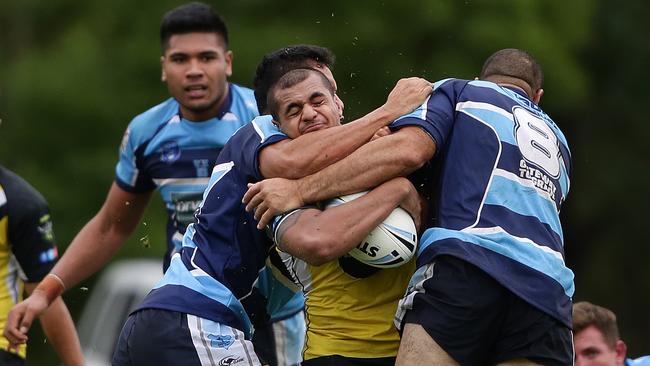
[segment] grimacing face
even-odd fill
[[[626,351],[624,343],[619,340],[613,349],[607,344],[600,330],[592,325],[584,329],[574,335],[575,361],[576,366],[623,366]]]
[[[339,125],[341,116],[338,106],[330,90],[324,83],[328,82],[314,71],[305,80],[289,88],[275,90],[275,97],[277,101],[277,114],[279,121],[276,122],[281,130],[288,136],[293,139],[303,134]]]
[[[209,119],[217,115],[226,98],[228,90],[227,78],[232,74],[232,52],[228,51],[222,38],[218,33],[204,32],[183,33],[170,36],[167,48],[161,58],[162,78],[167,84],[170,95],[179,102],[183,117],[192,121],[201,121]]]

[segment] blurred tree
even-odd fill
[[[633,355],[650,349],[647,333],[650,273],[643,265],[650,251],[640,231],[648,204],[643,188],[648,187],[648,157],[642,150],[649,127],[643,115],[648,93],[643,82],[645,66],[649,64],[650,48],[643,39],[650,29],[645,19],[650,7],[642,0],[629,0],[624,7],[609,0],[545,1],[455,1],[451,0],[351,1],[336,0],[317,4],[291,1],[239,0],[212,4],[227,20],[231,33],[231,47],[235,53],[233,82],[250,85],[257,64],[263,54],[288,44],[312,43],[330,47],[339,57],[334,70],[346,108],[346,119],[350,121],[382,103],[397,78],[419,74],[433,81],[448,77],[472,78],[478,74],[485,58],[499,48],[514,47],[528,50],[540,60],[546,73],[546,93],[541,105],[563,128],[572,149],[574,164],[573,186],[563,213],[567,260],[576,273],[576,299],[586,299],[610,307],[619,314],[622,331]],[[111,182],[121,134],[132,117],[168,96],[160,80],[158,26],[163,13],[183,2],[167,0],[93,2],[29,0],[0,0],[0,161],[29,180],[47,197],[53,210],[59,245],[63,250],[82,225],[97,211]],[[151,205],[142,226],[118,256],[160,256],[164,249],[162,205]],[[43,336],[33,336],[31,365],[55,364],[53,352],[40,345]],[[87,293],[74,288],[65,298],[76,313],[81,309]],[[147,237],[152,247],[146,247],[139,239]]]

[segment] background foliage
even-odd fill
[[[449,77],[472,78],[477,75],[484,59],[496,49],[514,47],[528,50],[540,60],[547,74],[542,106],[564,130],[572,149],[574,165],[571,192],[563,210],[567,261],[576,274],[576,300],[587,300],[610,307],[618,313],[621,330],[632,356],[650,353],[649,323],[650,293],[649,242],[643,229],[648,209],[648,155],[645,151],[650,130],[644,108],[649,102],[645,71],[650,63],[650,47],[645,39],[650,30],[647,19],[650,7],[644,0],[628,0],[624,5],[610,0],[542,1],[475,1],[431,0],[310,2],[251,0],[210,2],[227,20],[231,34],[231,48],[235,53],[233,81],[249,87],[257,62],[268,52],[288,44],[313,43],[329,47],[339,56],[334,70],[349,121],[380,105],[398,77],[417,75],[433,80]],[[183,2],[163,0],[77,2],[73,0],[0,0],[0,163],[24,176],[48,198],[54,215],[59,247],[63,250],[83,224],[98,210],[112,181],[120,137],[131,118],[167,97],[166,87],[160,82],[158,28],[163,13]],[[117,256],[161,256],[164,247],[162,206],[156,199],[136,233]],[[34,327],[29,365],[57,364],[52,350],[42,345],[43,335]],[[65,298],[76,317],[89,293],[79,288],[70,290]],[[92,288],[93,278],[81,285]]]

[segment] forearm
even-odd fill
[[[297,179],[316,172],[331,164],[340,160],[347,156],[369,140],[377,130],[400,116],[388,109],[382,106],[359,119],[341,126],[337,126],[326,129],[305,134],[292,140],[288,140],[266,147],[260,154],[260,169],[265,178],[281,177],[291,179]]]
[[[114,183],[111,188],[103,205],[97,214],[79,232],[51,272],[61,278],[67,288],[71,288],[98,270],[109,261],[112,256],[118,251],[140,222],[151,196],[151,192],[141,193],[128,193]]]
[[[395,133],[370,142],[362,146],[346,158],[314,174],[305,177],[297,181],[299,194],[304,203],[314,203],[325,199],[368,189],[397,176],[406,176],[420,167],[433,156],[435,149],[435,143],[424,131],[416,127],[407,127]]]
[[[290,223],[284,224],[279,233],[280,245],[284,250],[314,265],[319,265],[344,255],[357,245],[375,228],[409,195],[414,195],[415,191],[407,181],[401,181],[396,179],[383,184],[364,195],[352,201],[322,211],[316,210],[307,210]]]
[[[68,289],[73,287],[103,267],[121,247],[128,237],[128,233],[124,233],[116,230],[110,222],[106,222],[99,214],[85,225],[75,237],[63,255],[52,270],[51,273],[55,274],[61,278]]]
[[[83,365],[84,363],[81,348],[74,324],[69,312],[62,299],[59,296],[40,317],[41,326],[47,338],[65,365]]]

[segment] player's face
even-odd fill
[[[295,138],[303,134],[327,128],[338,125],[340,120],[339,108],[328,87],[324,85],[326,81],[319,75],[312,73],[308,78],[292,87],[285,89],[276,91],[276,97],[278,104],[277,114],[279,121],[276,121],[283,132],[291,138]]]
[[[335,93],[334,98],[340,115],[343,115],[344,104],[342,100],[338,97],[337,90],[337,84],[332,73],[330,68],[327,66],[313,61],[313,63],[311,66],[318,70],[329,80],[333,87]]]
[[[601,332],[593,326],[589,326],[574,336],[575,358],[575,366],[615,366],[622,365],[625,357],[625,351],[621,351],[618,347],[611,349],[604,339]]]
[[[222,106],[228,92],[227,78],[232,74],[232,53],[226,47],[221,36],[215,33],[206,33],[201,32],[172,35],[167,48],[161,57],[162,71],[162,80],[166,82],[170,93],[179,103],[183,117],[193,121],[202,121],[216,116]]]

